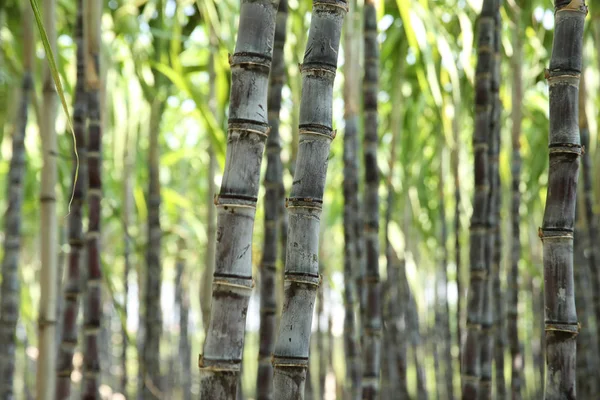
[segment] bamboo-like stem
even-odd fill
[[[512,80],[512,108],[511,112],[512,126],[512,149],[511,172],[512,176],[511,197],[511,264],[507,279],[508,292],[507,321],[508,336],[511,355],[511,399],[520,400],[522,396],[524,353],[522,355],[518,329],[519,279],[519,261],[521,257],[520,222],[520,211],[521,195],[520,191],[521,173],[521,162],[520,142],[522,122],[523,89],[522,72],[522,56],[523,47],[521,39],[521,11],[518,5],[515,9],[513,37]]]
[[[598,366],[597,356],[599,345],[597,336],[591,328],[590,317],[594,315],[598,327],[600,300],[597,261],[597,234],[596,217],[593,210],[593,179],[590,155],[584,151],[581,157],[583,182],[583,208],[580,201],[576,207],[576,223],[580,226],[576,228],[574,257],[578,257],[582,262],[575,259],[575,265],[582,265],[586,264],[585,255],[587,254],[589,269],[581,268],[575,268],[575,272],[578,315],[583,329],[577,340],[577,351],[578,391],[580,398],[591,398],[597,391],[597,383],[595,376]],[[586,91],[585,74],[582,72],[579,90],[579,122],[581,142],[583,150],[589,147],[589,128],[585,109],[586,99]],[[582,208],[584,212],[577,218],[578,211]],[[584,235],[584,220],[588,228]],[[580,363],[580,347],[582,359]]]
[[[252,274],[252,234],[259,183],[261,162],[268,133],[267,97],[269,72],[271,66],[278,1],[274,0],[248,1],[242,0],[239,29],[235,52],[231,59],[232,78],[227,151],[224,175],[220,193],[216,199],[217,215],[216,263],[213,282],[212,311],[204,346],[204,351],[199,361],[201,379],[200,398],[205,399],[234,398],[237,391],[243,349],[246,317],[249,300],[253,285]]]
[[[15,341],[17,322],[19,317],[20,299],[18,268],[20,259],[21,241],[21,215],[24,187],[23,181],[27,164],[25,146],[25,139],[28,117],[28,108],[33,85],[33,56],[34,42],[32,9],[26,3],[22,9],[23,17],[23,67],[22,88],[19,111],[16,126],[12,140],[12,152],[7,179],[7,208],[4,221],[4,249],[2,263],[2,276],[0,314],[0,374],[0,397],[11,400],[14,396],[14,382],[16,345]]]
[[[379,171],[377,163],[378,131],[378,120],[377,101],[379,77],[379,48],[377,40],[377,20],[375,4],[373,0],[367,0],[364,5],[364,68],[363,93],[364,117],[364,139],[365,187],[364,196],[365,222],[364,226],[366,249],[366,272],[365,276],[366,294],[366,306],[364,339],[362,390],[362,399],[374,399],[378,397],[379,389],[379,376],[381,352],[381,332],[382,328],[381,307],[381,287],[379,273]]]
[[[148,243],[146,251],[146,259],[147,269],[144,295],[145,311],[145,334],[143,346],[143,388],[144,398],[152,398],[156,392],[160,390],[160,339],[162,331],[162,317],[160,305],[161,281],[162,270],[161,261],[161,240],[162,234],[160,222],[160,206],[161,200],[159,174],[159,142],[161,119],[164,107],[164,103],[160,95],[151,104],[149,133],[150,137],[148,152],[149,182],[147,202],[148,214]]]
[[[429,397],[425,367],[423,360],[425,359],[423,340],[420,329],[420,325],[418,311],[413,294],[405,277],[402,281],[402,277],[405,276],[405,271],[401,271],[401,282],[404,282],[404,298],[407,304],[406,313],[407,325],[410,332],[410,338],[413,355],[414,364],[416,372],[417,400],[427,400]],[[400,266],[404,267],[403,262]]]
[[[500,21],[499,8],[500,0],[494,0],[493,47],[491,78],[491,111],[489,117],[490,126],[487,140],[488,146],[488,181],[489,189],[487,203],[487,232],[485,242],[485,270],[482,314],[480,343],[481,349],[480,359],[481,371],[481,378],[479,388],[479,399],[483,400],[492,399],[492,367],[494,360],[494,340],[495,336],[494,323],[496,318],[495,301],[493,294],[494,281],[499,271],[494,271],[494,258],[497,254],[496,245],[496,238],[498,234],[498,203],[500,186],[498,169],[500,122],[501,105],[499,97],[500,75],[500,33],[498,26]]]
[[[492,168],[493,174],[492,178],[494,190],[493,198],[494,226],[490,227],[493,243],[493,249],[491,257],[491,278],[492,292],[491,290],[493,312],[492,321],[493,354],[495,367],[495,395],[501,399],[506,398],[506,384],[504,374],[505,327],[504,298],[501,286],[500,272],[502,260],[502,244],[501,217],[502,185],[498,162],[501,145],[501,119],[503,108],[499,93],[501,81],[502,52],[501,43],[502,22],[500,10],[503,0],[497,0],[495,13],[494,50],[494,73],[492,79],[492,86],[494,106],[492,135],[493,145],[493,153],[489,163],[496,166]]]
[[[574,295],[573,258],[573,234],[579,166],[581,150],[578,117],[579,106],[578,102],[579,80],[582,69],[583,30],[587,9],[584,0],[555,0],[555,32],[550,66],[547,75],[550,92],[549,169],[547,198],[543,224],[540,233],[543,244],[545,328],[546,344],[546,385],[544,393],[546,400],[576,399],[576,337],[579,330]]]
[[[443,397],[449,400],[454,399],[453,374],[453,360],[451,352],[452,342],[452,337],[450,325],[450,312],[448,300],[448,281],[447,270],[448,262],[447,239],[448,237],[445,204],[445,178],[446,174],[445,159],[445,147],[442,147],[442,151],[440,157],[439,182],[440,239],[441,257],[440,269],[438,275],[439,279],[436,279],[436,293],[437,297],[436,318],[436,322],[437,339],[434,345],[440,349],[439,354],[442,361],[444,374],[442,379],[443,383],[440,387],[444,394]]]
[[[582,72],[579,90],[579,124],[581,143],[584,150],[581,158],[581,162],[583,182],[583,194],[585,218],[587,229],[588,242],[587,251],[587,259],[589,266],[593,309],[596,321],[600,321],[600,273],[597,262],[598,258],[598,250],[597,246],[598,230],[594,211],[593,175],[593,170],[591,156],[585,150],[589,148],[589,129],[586,111],[585,112],[586,94],[586,86],[584,74]],[[596,335],[596,346],[600,348],[600,335]]]
[[[73,370],[73,354],[78,341],[78,333],[77,319],[79,308],[79,298],[81,291],[81,268],[83,264],[84,247],[85,243],[82,222],[86,197],[88,189],[86,131],[87,113],[88,109],[85,77],[86,43],[84,17],[85,13],[84,0],[78,0],[75,32],[77,72],[73,117],[76,148],[78,159],[73,154],[73,198],[70,213],[68,219],[68,236],[70,250],[66,285],[64,291],[64,308],[62,326],[62,339],[58,354],[58,363],[56,367],[56,384],[55,393],[56,399],[69,399],[71,394],[71,374]],[[78,176],[76,173],[78,167]]]
[[[40,134],[42,141],[42,156],[43,160],[40,195],[41,207],[41,218],[40,222],[41,236],[41,242],[40,301],[38,321],[38,338],[39,354],[36,372],[36,390],[39,400],[54,400],[56,380],[55,372],[57,356],[56,345],[57,341],[56,332],[58,293],[57,242],[58,224],[56,212],[56,198],[57,166],[56,158],[57,150],[57,141],[55,127],[55,123],[57,107],[57,93],[52,78],[49,66],[45,62],[43,74],[43,105],[40,126]],[[56,0],[43,0],[42,5],[44,26],[52,52],[57,55],[56,8]]]
[[[183,400],[192,400],[191,381],[191,366],[190,359],[191,347],[188,333],[189,317],[189,297],[187,279],[187,275],[185,271],[185,260],[184,256],[185,246],[184,239],[178,240],[178,255],[176,261],[176,280],[175,301],[179,308],[179,324],[180,330],[178,347],[181,366],[180,375],[181,379],[180,383]]]
[[[454,198],[455,202],[454,211],[454,250],[456,269],[456,286],[457,290],[456,311],[456,341],[458,345],[458,357],[459,371],[461,371],[462,347],[462,337],[463,333],[462,326],[463,317],[462,306],[463,293],[462,268],[462,260],[461,253],[462,249],[461,242],[461,223],[460,218],[461,214],[460,210],[461,204],[460,181],[459,169],[460,161],[460,146],[459,112],[459,105],[454,103],[454,110],[455,114],[452,123],[454,142],[454,147],[452,151],[452,170],[454,185]]]
[[[356,301],[357,297],[355,280],[359,266],[357,256],[357,248],[355,221],[358,198],[358,181],[357,136],[358,132],[357,101],[358,96],[357,45],[354,32],[356,9],[355,1],[350,1],[348,15],[345,21],[344,44],[344,79],[345,125],[343,149],[344,175],[343,187],[344,201],[344,303],[345,310],[344,329],[344,350],[346,359],[345,392],[348,398],[354,400],[361,400],[361,382],[362,376],[360,350],[360,345],[357,333],[358,322]]]
[[[267,168],[264,180],[265,192],[264,212],[265,218],[263,253],[260,274],[260,319],[257,385],[257,400],[271,400],[273,387],[273,370],[271,359],[275,343],[277,312],[278,308],[276,292],[278,247],[279,243],[281,212],[284,212],[283,171],[283,165],[281,159],[281,147],[279,129],[280,121],[281,93],[285,78],[284,48],[286,36],[286,27],[288,11],[287,0],[280,0],[276,20],[272,66],[269,85],[268,106],[269,124],[271,128],[266,145]]]
[[[596,372],[595,361],[598,352],[594,335],[595,330],[591,329],[592,311],[590,306],[592,303],[590,296],[592,292],[589,280],[589,271],[585,268],[574,268],[574,274],[575,284],[577,288],[575,293],[578,317],[582,327],[581,333],[577,336],[577,353],[576,357],[577,379],[577,393],[580,399],[592,398],[597,391],[596,387],[597,383],[595,377]],[[584,200],[584,196],[578,196],[578,201],[576,206],[575,219],[576,223],[574,235],[574,261],[575,265],[584,265],[588,262],[585,258],[585,252],[587,237],[584,224],[584,213],[582,213],[582,200]],[[584,87],[583,78],[580,87],[580,107],[582,106],[581,99],[581,91]],[[582,133],[582,146],[584,142]],[[583,194],[580,189],[579,195]]]
[[[392,116],[392,137],[390,145],[390,157],[388,162],[387,191],[387,202],[385,216],[385,245],[387,280],[388,284],[387,297],[389,312],[386,323],[390,344],[394,350],[389,353],[390,363],[390,386],[391,394],[387,397],[401,400],[410,398],[407,385],[407,353],[406,303],[407,297],[406,292],[403,288],[406,280],[404,259],[400,260],[392,245],[390,238],[390,225],[394,211],[394,204],[396,196],[393,184],[393,180],[396,168],[397,146],[402,130],[402,122],[403,114],[399,112]],[[403,100],[401,86],[403,81],[398,81],[394,103],[400,110]],[[403,69],[403,56],[399,55],[400,68]],[[382,356],[388,353],[383,351]]]
[[[317,289],[320,283],[318,256],[320,219],[330,145],[335,133],[332,127],[332,108],[333,84],[336,73],[339,45],[343,20],[347,9],[347,2],[343,0],[328,1],[314,0],[311,24],[302,70],[303,84],[300,108],[298,157],[291,194],[287,201],[289,217],[288,244],[286,255],[285,282],[285,300],[273,357],[274,375],[274,398],[303,399],[309,353],[312,317]]]
[[[475,189],[470,230],[470,278],[467,305],[467,333],[462,353],[462,399],[468,400],[477,398],[482,370],[480,363],[480,336],[483,322],[484,310],[484,296],[488,291],[488,259],[486,254],[489,247],[488,232],[488,200],[490,185],[488,161],[488,146],[492,105],[491,80],[494,58],[494,24],[495,0],[484,0],[479,23],[478,54],[475,89],[475,100],[476,104],[475,127],[473,138],[474,156]]]
[[[94,1],[88,1],[88,51],[89,55],[87,67],[88,113],[89,119],[88,142],[88,151],[87,155],[89,184],[88,196],[89,218],[87,238],[87,282],[84,312],[84,378],[82,392],[83,399],[99,399],[100,362],[99,351],[100,344],[98,337],[103,316],[102,309],[102,270],[100,257],[101,245],[101,219],[102,181],[102,106],[100,102],[100,93],[102,85],[100,65],[102,2]]]
[[[132,269],[132,239],[130,235],[131,216],[133,211],[133,176],[132,176],[135,160],[131,150],[132,145],[131,140],[130,131],[128,130],[126,135],[123,162],[124,167],[123,172],[123,218],[124,240],[124,249],[123,253],[124,263],[123,279],[124,285],[124,297],[125,301],[123,306],[124,320],[127,321],[128,317],[129,291],[129,276]],[[127,350],[129,345],[127,327],[126,322],[122,328],[121,381],[121,391],[127,398],[127,384],[128,380],[127,367]]]

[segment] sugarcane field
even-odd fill
[[[4,0],[0,2],[0,188],[0,400],[599,400],[600,388],[600,0]]]

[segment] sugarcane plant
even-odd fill
[[[243,0],[241,4],[239,28],[235,51],[230,60],[232,73],[227,148],[224,174],[220,194],[216,197],[217,217],[216,263],[213,279],[212,310],[200,363],[200,398],[205,399],[235,398],[244,344],[245,323],[248,305],[253,285],[251,256],[252,234],[259,183],[261,161],[269,130],[267,110],[268,81],[272,57],[278,0],[249,1]]]
[[[539,233],[543,246],[545,326],[546,352],[546,384],[544,394],[545,400],[576,399],[576,339],[579,329],[575,304],[573,268],[573,236],[578,177],[581,148],[578,120],[578,96],[580,76],[582,68],[583,31],[587,8],[584,0],[555,0],[555,30],[550,65],[546,73],[549,86],[549,164],[548,187],[543,223]]]
[[[523,89],[522,66],[521,17],[521,8],[516,4],[515,9],[513,35],[513,56],[511,64],[512,68],[512,108],[511,112],[512,126],[511,142],[512,146],[511,173],[512,177],[510,218],[511,222],[511,256],[509,273],[507,275],[508,296],[507,311],[507,332],[511,357],[511,398],[517,400],[521,399],[523,364],[523,356],[519,339],[518,324],[519,286],[519,262],[521,258],[520,219],[520,213],[521,195],[520,191],[521,173],[521,157],[520,144],[522,121]]]
[[[330,146],[335,134],[332,125],[332,108],[333,84],[336,73],[341,30],[348,3],[343,0],[314,0],[310,30],[302,67],[302,97],[300,105],[298,157],[290,196],[287,200],[289,219],[288,241],[285,271],[285,297],[278,335],[273,355],[274,377],[274,398],[303,399],[308,363],[312,318],[317,289],[320,282],[318,258],[320,219]]]
[[[12,153],[7,176],[7,208],[4,219],[4,249],[2,261],[2,277],[0,311],[0,365],[0,397],[8,399],[14,398],[14,385],[16,342],[16,327],[19,316],[20,302],[20,289],[18,270],[21,246],[21,227],[25,169],[27,165],[25,146],[25,140],[28,118],[29,104],[33,87],[33,77],[32,73],[34,49],[33,19],[31,8],[26,3],[22,9],[23,17],[22,31],[23,37],[23,71],[21,96],[16,125],[12,139]]]
[[[259,348],[257,382],[257,400],[272,400],[273,381],[273,372],[271,360],[274,345],[276,330],[277,302],[276,292],[278,251],[280,228],[280,213],[283,209],[284,197],[281,188],[283,180],[283,165],[281,161],[281,147],[279,131],[281,100],[281,93],[285,78],[285,64],[283,54],[286,35],[286,26],[288,10],[287,5],[287,0],[280,0],[276,20],[272,68],[270,78],[268,98],[268,111],[270,130],[266,145],[267,167],[264,180],[265,192],[264,213],[265,217],[264,232],[263,256],[260,269],[260,315]]]
[[[78,327],[79,299],[81,292],[81,285],[82,267],[84,263],[84,248],[85,242],[82,221],[85,209],[85,204],[88,187],[86,133],[87,114],[88,110],[86,84],[86,40],[84,18],[84,0],[78,0],[75,29],[76,55],[76,79],[73,118],[73,126],[76,142],[76,147],[73,156],[73,170],[72,177],[73,193],[70,213],[68,219],[68,231],[69,247],[68,268],[64,291],[64,310],[62,316],[62,335],[56,368],[56,382],[55,395],[56,399],[69,399],[71,395],[71,374],[73,370],[73,355],[78,342]]]
[[[42,144],[42,155],[43,163],[41,175],[40,200],[41,261],[40,278],[40,294],[38,323],[39,337],[38,341],[39,353],[36,371],[36,391],[40,400],[53,400],[55,391],[57,354],[56,348],[58,289],[58,244],[56,239],[58,230],[58,222],[56,213],[57,153],[57,139],[55,123],[58,100],[49,65],[45,62],[43,72],[43,105],[41,114],[40,133]],[[49,47],[53,54],[57,54],[56,7],[56,0],[43,0],[42,5],[43,11],[43,25],[45,29]]]
[[[594,205],[593,182],[593,168],[590,154],[584,150],[589,147],[590,136],[587,115],[585,109],[586,95],[586,91],[584,74],[582,72],[579,91],[579,125],[582,148],[581,162],[583,183],[583,214],[585,216],[587,239],[588,244],[586,253],[589,270],[590,283],[592,298],[592,308],[596,321],[600,321],[600,278],[597,260],[598,252],[597,245],[597,225],[596,218],[593,207]],[[595,335],[596,345],[600,349],[600,335]]]
[[[358,200],[358,162],[357,158],[358,138],[357,93],[358,89],[357,80],[357,47],[354,33],[356,9],[355,1],[350,1],[348,15],[345,21],[344,42],[344,86],[345,126],[343,144],[343,160],[344,164],[343,181],[344,208],[343,212],[344,228],[344,305],[345,309],[344,330],[344,350],[346,359],[345,392],[348,398],[355,400],[361,399],[361,380],[362,376],[359,339],[357,333],[358,320],[357,315],[357,297],[355,279],[358,268],[358,261],[356,251],[355,219]]]
[[[462,398],[466,400],[477,398],[481,375],[480,354],[480,335],[482,327],[483,306],[484,294],[487,290],[488,263],[486,253],[489,247],[488,240],[488,203],[489,191],[488,143],[490,134],[492,109],[491,77],[493,68],[494,56],[494,44],[495,0],[484,0],[479,21],[478,54],[475,88],[475,123],[473,139],[475,186],[470,232],[470,277],[467,304],[467,316],[466,337],[462,352]]]
[[[180,362],[180,382],[183,400],[192,400],[191,379],[191,368],[190,359],[191,347],[188,332],[190,300],[187,279],[188,275],[185,270],[186,269],[185,256],[185,239],[179,238],[177,245],[176,274],[175,285],[175,302],[179,309],[179,321],[180,331],[178,347]]]
[[[495,299],[493,295],[494,282],[499,272],[495,270],[493,266],[499,267],[499,263],[495,265],[495,259],[499,254],[496,248],[496,238],[499,233],[498,219],[499,207],[499,192],[500,188],[498,163],[500,139],[500,100],[499,96],[500,76],[500,36],[499,25],[500,21],[499,6],[500,0],[494,0],[493,56],[491,75],[491,110],[489,123],[488,144],[488,175],[489,189],[487,205],[487,235],[485,243],[485,260],[486,270],[484,280],[482,319],[480,342],[481,350],[480,358],[481,376],[479,388],[479,399],[492,399],[492,365],[494,361],[494,322],[496,318]]]
[[[501,146],[502,111],[503,107],[500,97],[501,73],[502,60],[501,43],[502,22],[500,9],[502,4],[502,0],[497,0],[495,13],[494,46],[494,67],[492,79],[493,105],[493,125],[491,133],[493,142],[493,152],[489,163],[494,166],[491,170],[494,190],[493,197],[494,207],[489,211],[494,213],[494,226],[489,227],[493,243],[493,250],[491,256],[491,289],[493,315],[492,322],[493,356],[495,369],[495,393],[498,398],[506,398],[506,393],[504,373],[505,324],[504,305],[501,285],[502,245],[501,217],[502,185],[499,166],[499,157]]]
[[[379,74],[379,49],[377,39],[377,11],[373,0],[366,0],[363,11],[364,15],[363,27],[364,31],[364,69],[363,92],[364,130],[364,144],[363,148],[365,171],[364,210],[365,222],[364,226],[366,249],[366,273],[365,277],[366,293],[366,304],[364,340],[363,363],[362,393],[363,399],[374,399],[378,397],[379,389],[379,376],[381,352],[381,333],[382,329],[381,306],[381,287],[379,273],[379,171],[377,161],[378,133],[378,123],[377,102]]]
[[[101,2],[89,1],[87,6],[88,36],[88,63],[86,80],[88,93],[88,116],[89,120],[87,156],[89,185],[87,194],[88,206],[87,261],[87,276],[84,315],[84,370],[83,395],[85,399],[95,399],[99,398],[100,359],[98,334],[102,318],[102,272],[100,256],[101,248],[101,211],[102,189],[102,115],[100,93],[102,84],[100,68],[101,30],[102,6]]]

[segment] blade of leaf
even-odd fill
[[[76,162],[74,179],[72,193],[68,205],[68,211],[67,215],[70,215],[71,207],[75,192],[75,184],[78,180],[79,168],[79,157],[76,145],[76,139],[71,118],[56,63],[45,29],[42,22],[42,18],[38,2],[37,0],[30,0],[30,2],[34,16],[44,48],[53,80],[55,84],[62,106],[67,118],[67,122],[73,139],[73,145]]]

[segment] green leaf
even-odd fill
[[[30,0],[35,19],[41,38],[49,65],[50,71],[58,93],[64,111],[67,118],[67,122],[73,139],[73,148],[76,160],[75,172],[72,191],[68,206],[68,213],[70,213],[71,206],[75,192],[75,183],[77,182],[79,174],[79,157],[76,145],[76,139],[71,118],[65,96],[59,73],[47,34],[43,25],[41,14],[37,0]]]

